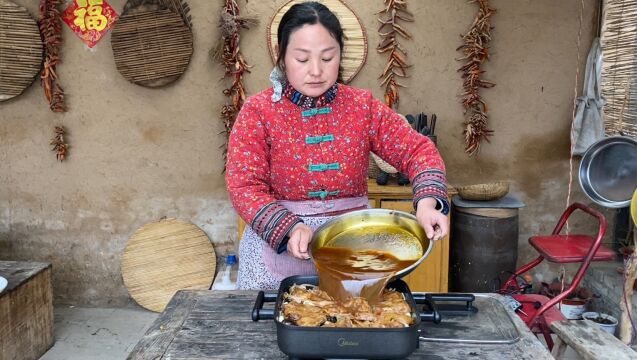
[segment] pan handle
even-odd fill
[[[440,313],[436,304],[432,299],[426,297],[422,302],[424,305],[423,311],[426,307],[427,311],[420,312],[420,317],[421,321],[425,321],[432,322],[436,324],[441,323],[441,317]]]
[[[476,297],[472,294],[458,293],[413,293],[412,295],[416,303],[417,304],[425,304],[425,315],[434,311],[432,306],[429,304],[433,303],[437,312],[442,315],[447,316],[469,315],[478,312],[478,310],[473,303]],[[447,304],[447,302],[464,302],[464,304]]]
[[[475,297],[473,294],[459,293],[427,293],[424,297],[436,301],[444,301],[448,302],[455,301],[461,301],[468,302],[468,306],[471,306],[473,301],[475,301]]]
[[[426,293],[425,298],[439,303],[438,305],[438,309],[441,314],[454,316],[461,315],[469,315],[477,312],[478,310],[474,305],[475,298],[474,294],[466,293]],[[466,304],[439,304],[442,302],[463,302]]]
[[[263,291],[259,291],[252,312],[252,320],[256,322],[260,320],[269,320],[274,319],[274,309],[263,309],[264,302],[275,302],[277,298],[277,293],[266,293]]]

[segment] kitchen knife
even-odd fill
[[[412,127],[412,128],[416,129],[416,120],[413,115],[409,114],[408,113],[405,117],[409,123]]]

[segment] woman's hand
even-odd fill
[[[438,210],[436,210],[437,200],[434,198],[424,198],[418,202],[416,216],[418,222],[424,229],[428,238],[436,242],[446,236],[449,230],[448,220],[447,216],[443,214]]]
[[[309,227],[303,223],[299,223],[294,226],[290,232],[288,241],[287,246],[287,251],[293,256],[300,259],[309,259],[309,245],[312,239],[313,234],[313,230]]]

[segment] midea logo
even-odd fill
[[[347,340],[343,338],[339,338],[337,342],[338,346],[342,347],[347,346],[359,346],[359,343],[357,342],[351,341],[347,341]]]

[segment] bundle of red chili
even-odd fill
[[[239,44],[240,40],[240,28],[248,29],[250,23],[255,22],[250,19],[239,17],[240,10],[236,0],[226,0],[221,13],[220,24],[222,31],[222,42],[219,56],[222,63],[225,68],[225,77],[233,79],[230,87],[223,90],[223,94],[230,98],[230,102],[225,104],[222,108],[221,113],[224,122],[226,137],[223,154],[225,160],[227,153],[228,138],[234,123],[235,119],[245,100],[245,90],[242,79],[245,72],[249,72],[249,66],[246,62],[240,50]]]
[[[384,100],[387,105],[392,108],[399,103],[398,87],[406,87],[397,81],[397,77],[407,77],[406,69],[411,66],[407,64],[405,58],[406,52],[397,39],[399,35],[406,39],[411,39],[412,35],[398,23],[399,20],[410,22],[414,22],[414,17],[412,13],[407,10],[407,0],[385,0],[385,8],[378,13],[384,14],[383,18],[377,18],[381,24],[378,31],[382,39],[377,48],[378,53],[389,53],[388,61],[381,76],[381,86],[385,86]]]
[[[491,39],[491,32],[493,28],[490,24],[490,18],[496,10],[489,7],[488,0],[471,0],[479,5],[479,10],[469,32],[462,37],[464,44],[456,49],[463,52],[465,56],[457,60],[467,61],[458,71],[462,72],[463,83],[462,104],[469,119],[464,123],[465,127],[464,132],[466,147],[465,151],[471,155],[475,154],[479,149],[482,140],[489,141],[488,137],[494,132],[487,125],[488,119],[486,103],[479,93],[480,88],[493,88],[494,83],[479,79],[484,72],[481,68],[482,63],[489,58],[489,43]]]
[[[53,147],[52,151],[56,152],[56,157],[60,162],[64,161],[67,155],[69,146],[64,139],[64,135],[66,135],[66,129],[62,126],[55,126],[55,134],[50,143]]]
[[[61,27],[61,20],[58,6],[64,1],[60,0],[41,0],[39,7],[39,16],[38,23],[43,40],[45,49],[45,53],[44,68],[41,74],[42,84],[44,88],[45,96],[50,105],[50,109],[54,112],[66,112],[66,107],[64,100],[64,90],[58,83],[56,71],[56,65],[60,62],[59,51],[59,46],[62,42]]]

